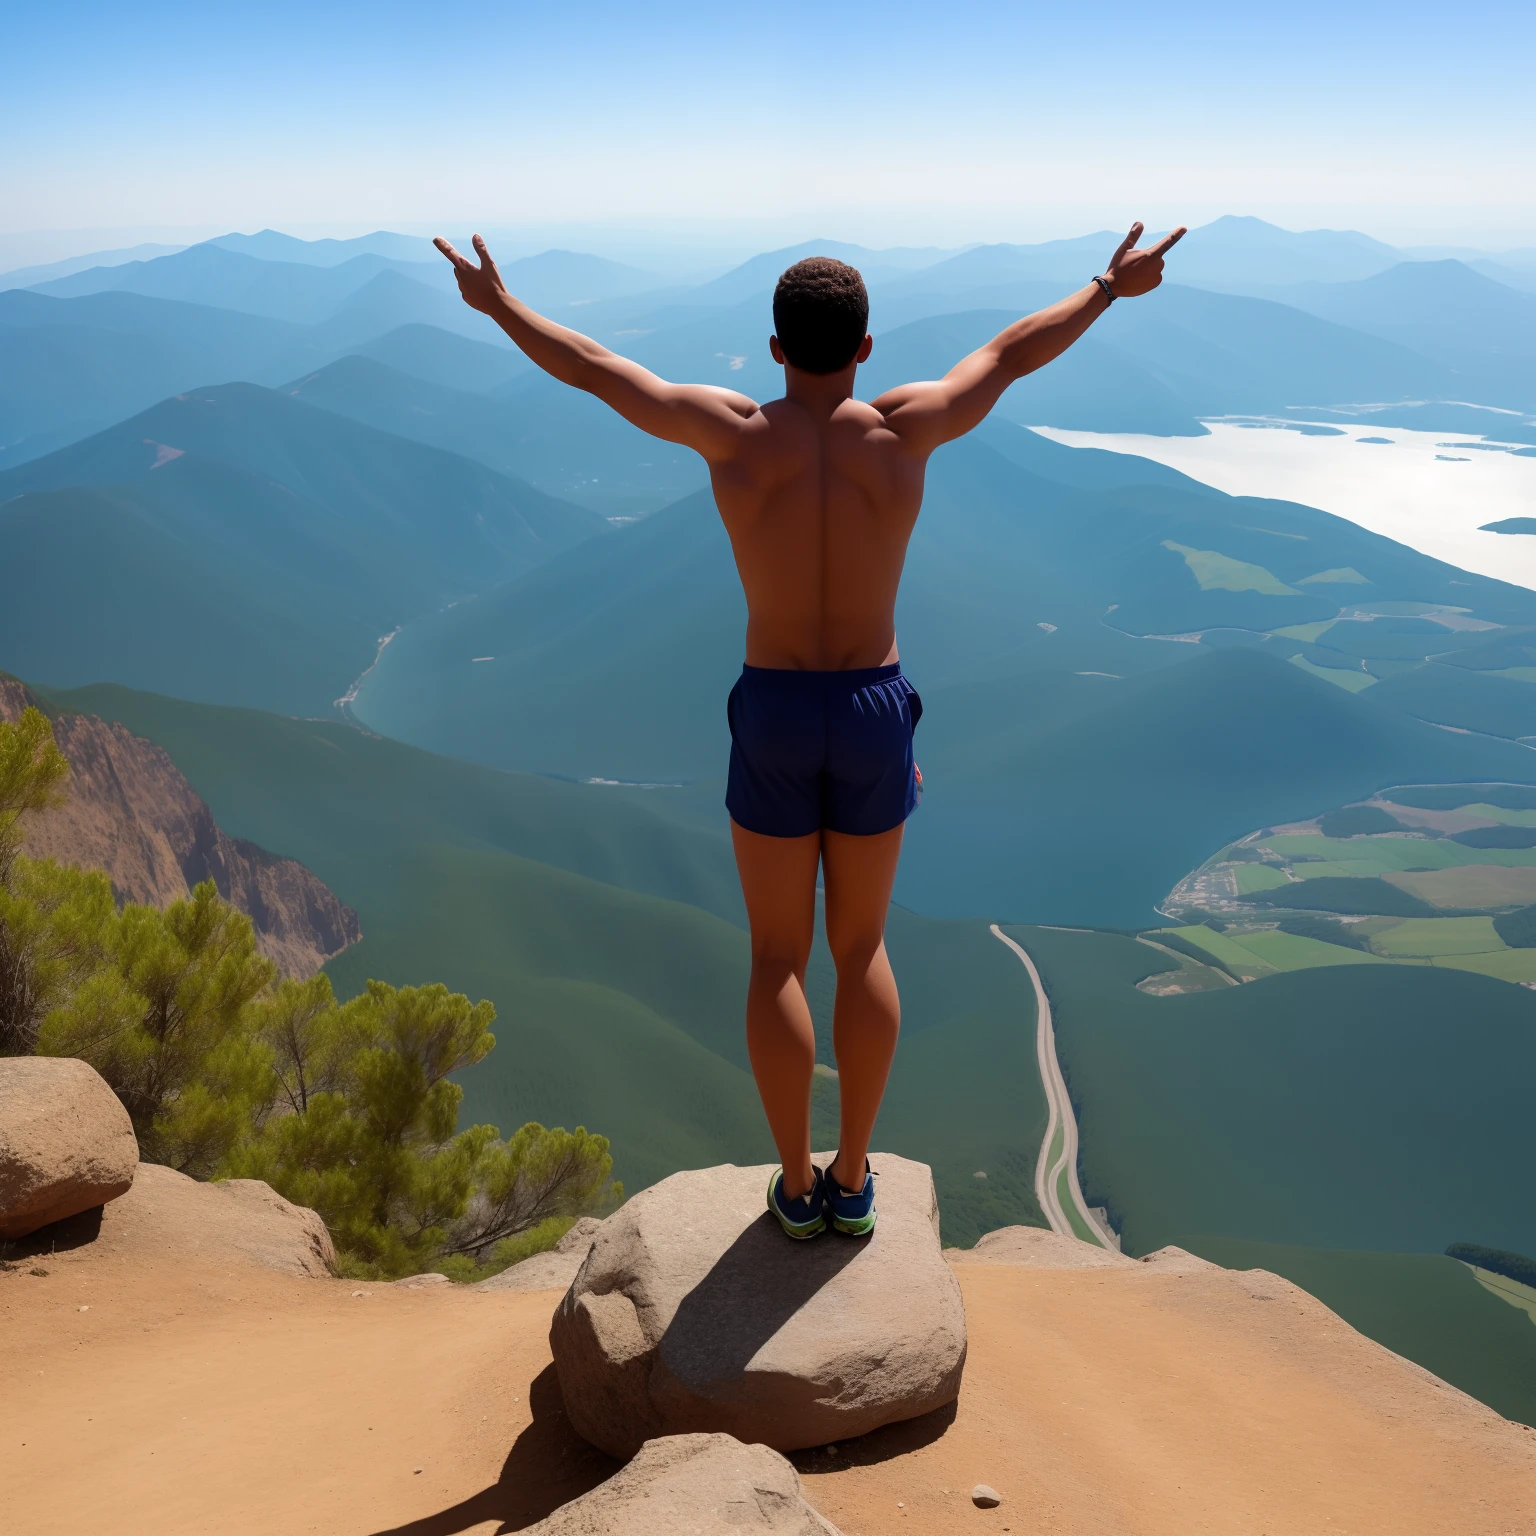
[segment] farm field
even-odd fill
[[[1520,914],[1536,912],[1536,806],[1528,785],[1411,785],[1298,822],[1254,832],[1226,846],[1178,883],[1160,910],[1185,922],[1158,932],[1175,935],[1178,949],[1207,956],[1242,982],[1291,970],[1381,962],[1469,971],[1514,984],[1536,986],[1536,927]]]

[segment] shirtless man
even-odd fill
[[[871,355],[867,295],[859,272],[835,259],[810,258],[785,271],[774,294],[770,352],[785,369],[785,396],[763,405],[723,387],[671,384],[589,338],[546,319],[507,292],[483,239],[474,236],[478,267],[440,238],[466,303],[491,317],[532,361],[558,380],[595,395],[641,430],[697,451],[708,463],[715,499],[733,548],[748,607],[744,668],[727,704],[733,741],[726,802],[750,927],[752,965],[745,1019],[750,1061],[782,1164],[769,1183],[768,1205],[790,1237],[809,1238],[831,1226],[857,1236],[875,1225],[874,1188],[866,1154],[897,1042],[900,1002],[882,938],[906,820],[917,803],[912,741],[922,703],[899,669],[893,613],[907,546],[922,501],[926,463],[933,450],[976,427],[1011,383],[1048,363],[1075,342],[1115,299],[1145,294],[1160,284],[1164,254],[1186,232],[1181,227],[1142,251],[1136,223],[1101,275],[1067,298],[1010,326],[935,381],[903,385],[866,404],[853,398],[855,369]],[[812,941],[818,866],[823,871],[826,934],[838,973],[833,1029],[842,1109],[839,1152],[824,1171],[811,1162],[810,1105],[816,1040],[803,986]]]

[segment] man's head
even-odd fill
[[[773,297],[773,317],[781,360],[805,372],[824,375],[838,372],[858,360],[866,336],[869,307],[864,281],[857,269],[830,257],[812,257],[796,263],[781,275]]]

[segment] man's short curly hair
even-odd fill
[[[817,375],[837,372],[852,362],[867,331],[869,309],[867,292],[861,274],[855,268],[831,257],[811,257],[794,264],[780,276],[773,298],[773,316],[776,333],[785,358],[794,367]]]

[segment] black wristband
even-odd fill
[[[1095,275],[1092,280],[1101,289],[1107,300],[1111,304],[1115,301],[1116,297],[1107,279],[1102,276]]]

